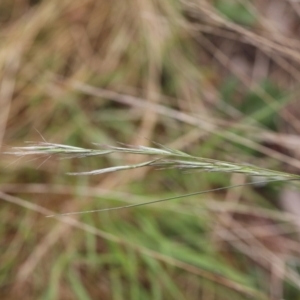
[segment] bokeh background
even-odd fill
[[[115,146],[119,142],[134,145],[154,146],[154,142],[199,156],[253,165],[298,174],[300,166],[300,104],[299,100],[300,64],[300,2],[294,0],[63,0],[0,0],[0,142],[2,152],[14,146],[24,146],[26,141],[43,141],[97,149],[95,143]],[[0,162],[0,299],[29,299],[81,299],[145,300],[186,299],[222,300],[253,299],[300,299],[299,221],[300,209],[299,189],[290,184],[259,184],[124,210],[78,215],[63,219],[44,218],[46,214],[99,209],[147,201],[258,180],[241,174],[201,173],[185,173],[178,170],[156,170],[149,168],[95,176],[67,176],[67,172],[87,171],[115,165],[141,162],[141,157],[127,154],[77,159],[15,157],[1,154]]]

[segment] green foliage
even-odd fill
[[[247,2],[252,2],[248,0],[243,0],[243,4],[242,1],[234,0],[224,1],[226,0],[216,0],[215,3],[216,8],[229,19],[237,23],[248,26],[252,26],[255,25],[256,21],[256,16],[252,13],[251,12],[247,6]]]

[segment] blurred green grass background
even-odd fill
[[[23,146],[25,141],[46,141],[90,148],[94,143],[115,145],[119,142],[134,145],[153,145],[152,141],[199,156],[255,165],[299,174],[300,117],[299,93],[300,63],[300,5],[296,1],[198,0],[113,0],[109,1],[85,0],[1,0],[0,5],[0,141],[2,152],[13,146]],[[132,155],[65,159],[20,159],[2,154],[0,160],[0,299],[81,299],[158,299],[232,299],[300,299],[298,203],[292,200],[300,194],[288,184],[256,185],[126,210],[79,215],[63,221],[43,217],[50,211],[58,213],[105,208],[152,200],[255,180],[241,174],[197,173],[184,173],[178,170],[135,170],[89,177],[70,177],[65,173],[84,171],[115,165],[141,162],[140,158]]]

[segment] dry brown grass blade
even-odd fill
[[[270,50],[278,51],[278,52],[299,62],[300,60],[300,56],[299,52],[295,50],[281,44],[276,43],[269,39],[255,33],[237,24],[232,22],[220,15],[217,11],[211,4],[204,0],[199,1],[199,3],[195,3],[192,1],[181,1],[185,4],[192,9],[198,10],[202,12],[217,24],[222,27],[223,26],[232,30],[240,34],[252,44],[259,48],[266,48]]]
[[[19,67],[21,56],[21,49],[18,48],[13,51],[7,55],[5,64],[2,77],[3,76],[0,87],[0,150],[1,148],[3,139],[5,132],[8,119],[10,111],[11,103],[15,86],[16,80],[16,74]]]

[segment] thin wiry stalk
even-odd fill
[[[195,192],[187,194],[175,196],[170,197],[151,201],[134,204],[124,205],[125,206],[120,206],[109,208],[91,210],[83,211],[72,212],[64,213],[60,214],[48,215],[45,217],[50,217],[65,216],[82,214],[108,211],[124,209],[142,206],[158,203],[165,202],[173,200],[185,198],[212,192],[224,190],[232,188],[235,188],[254,184],[251,182],[247,183],[245,183],[241,184],[228,186],[202,191]],[[257,182],[260,183],[267,183],[274,182],[287,181],[298,180],[296,179],[286,179],[282,180],[273,180]]]
[[[186,153],[157,144],[160,148],[147,147],[143,146],[126,146],[122,147],[99,145],[102,149],[98,150],[51,143],[46,142],[43,142],[29,146],[12,148],[12,151],[5,153],[19,156],[34,155],[52,155],[57,154],[79,158],[91,156],[105,155],[113,153],[127,153],[143,155],[153,155],[159,157],[155,159],[137,164],[117,166],[84,172],[67,173],[70,175],[96,175],[100,174],[150,166],[162,168],[174,168],[187,170],[211,172],[242,173],[246,175],[263,177],[269,180],[300,180],[300,176],[292,174],[271,170],[241,163],[235,163],[211,159],[193,156]]]

